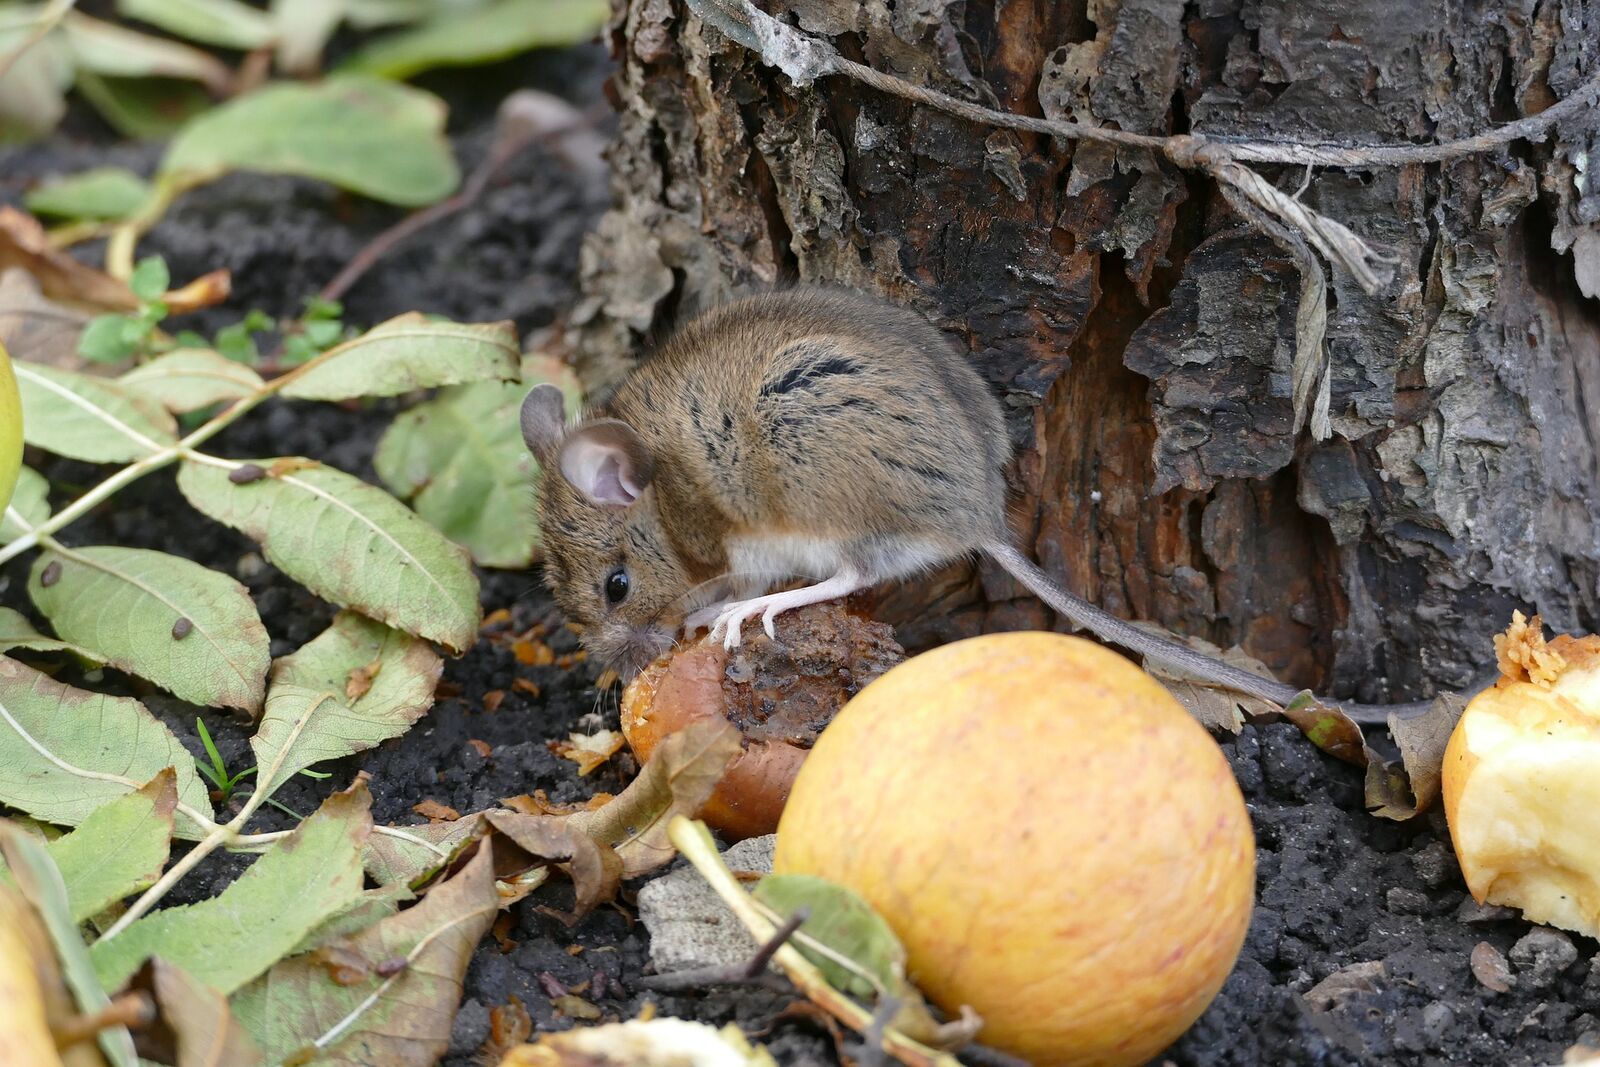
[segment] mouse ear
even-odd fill
[[[653,472],[653,463],[647,448],[632,427],[616,419],[607,419],[588,424],[566,436],[559,449],[559,467],[563,477],[581,493],[595,503],[607,506],[625,507],[633,503],[649,483]]]
[[[563,394],[555,385],[544,383],[536,387],[527,394],[521,406],[520,421],[523,438],[528,449],[542,461],[548,460],[562,440],[566,426]]]

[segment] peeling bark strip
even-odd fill
[[[796,278],[870,288],[924,311],[952,333],[1006,400],[1016,445],[1017,525],[1048,571],[1112,610],[1248,650],[1287,680],[1379,701],[1460,683],[1492,657],[1490,637],[1518,605],[1565,629],[1600,629],[1600,353],[1600,122],[1563,121],[1550,139],[1464,158],[1415,155],[1486,130],[1519,130],[1600,78],[1600,0],[1532,0],[1506,5],[1299,0],[865,0],[770,0],[779,24],[872,71],[1025,121],[1001,130],[837,76],[800,86],[674,0],[625,0],[613,30],[622,125],[613,153],[617,202],[584,252],[585,300],[574,319],[587,386],[614,383],[649,336],[730,293]],[[1393,283],[1377,297],[1336,271],[1324,301],[1327,374],[1294,359],[1311,328],[1295,253],[1261,234],[1206,180],[1121,134],[1202,136],[1240,162],[1256,162],[1237,142],[1305,142],[1323,153],[1382,143],[1429,162],[1310,174],[1305,167],[1259,165],[1275,192],[1298,202],[1395,255]],[[886,596],[911,643],[1047,618],[1007,579],[956,574]],[[1329,440],[1296,438],[1294,396],[1327,391]],[[1048,121],[1109,129],[1118,143],[1070,141],[1034,131]]]

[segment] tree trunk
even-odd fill
[[[1375,298],[1335,271],[1328,300],[1333,436],[1317,443],[1294,431],[1289,379],[1299,281],[1292,259],[1228,208],[1212,182],[1149,154],[993,129],[831,75],[803,89],[672,0],[625,0],[613,28],[621,127],[612,155],[617,202],[585,249],[585,299],[572,320],[585,384],[603,393],[656,333],[730,294],[796,279],[857,285],[920,309],[954,336],[1004,399],[1014,442],[1015,531],[1050,573],[1113,612],[1247,650],[1288,681],[1380,701],[1460,684],[1494,659],[1490,639],[1519,607],[1564,630],[1600,628],[1600,610],[1600,133],[1592,111],[1542,142],[1441,164],[1344,170],[1258,169],[1302,200],[1397,256],[1395,282]],[[1326,0],[769,0],[766,9],[881,71],[1001,110],[1152,132],[1352,144],[1453,139],[1544,109],[1600,69],[1600,0],[1485,2]],[[991,628],[1050,625],[1044,609],[986,564],[886,594],[883,607],[913,646]]]

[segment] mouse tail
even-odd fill
[[[1302,691],[1214,658],[1174,640],[1143,630],[1064,590],[1020,550],[1005,541],[996,540],[984,543],[980,549],[1077,629],[1088,630],[1103,641],[1139,655],[1147,662],[1284,706],[1296,698]],[[1316,696],[1319,703],[1336,708],[1358,723],[1381,724],[1393,717],[1403,719],[1423,714],[1434,705],[1432,700],[1386,705],[1370,705]],[[1483,670],[1460,695],[1467,699],[1493,682],[1499,673],[1497,668]]]
[[[1066,591],[1022,552],[1009,543],[994,541],[982,545],[982,550],[1043,602],[1079,629],[1086,630],[1103,640],[1170,670],[1183,673],[1281,705],[1286,704],[1298,695],[1299,690],[1210,657],[1175,640],[1165,638],[1133,625]]]

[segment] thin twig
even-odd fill
[[[638,980],[639,986],[656,992],[675,993],[695,991],[718,985],[744,985],[755,984],[777,989],[789,989],[787,981],[766,972],[772,957],[793,935],[809,917],[809,908],[800,908],[786,921],[746,960],[733,964],[692,968],[643,977]]]
[[[1354,167],[1437,162],[1495,150],[1515,140],[1539,138],[1558,122],[1583,112],[1600,94],[1600,71],[1592,76],[1565,99],[1537,114],[1472,137],[1434,144],[1330,145],[1214,137],[1194,133],[1171,136],[1148,135],[1076,122],[1007,113],[956,98],[842,57],[829,43],[810,36],[762,12],[747,0],[686,0],[697,15],[803,86],[829,74],[843,74],[881,91],[936,108],[980,124],[1159,152],[1180,168],[1203,170],[1274,218],[1299,232],[1320,254],[1347,270],[1370,295],[1380,290],[1392,276],[1392,259],[1379,253],[1345,226],[1300,204],[1241,164],[1245,162]]]
[[[591,127],[608,109],[596,104],[568,122],[538,130],[521,127],[503,127],[486,156],[455,195],[415,211],[380,233],[361,249],[319,293],[321,300],[338,301],[370,269],[402,243],[418,232],[473,205],[502,170],[525,151],[535,146],[555,141],[576,130]]]

